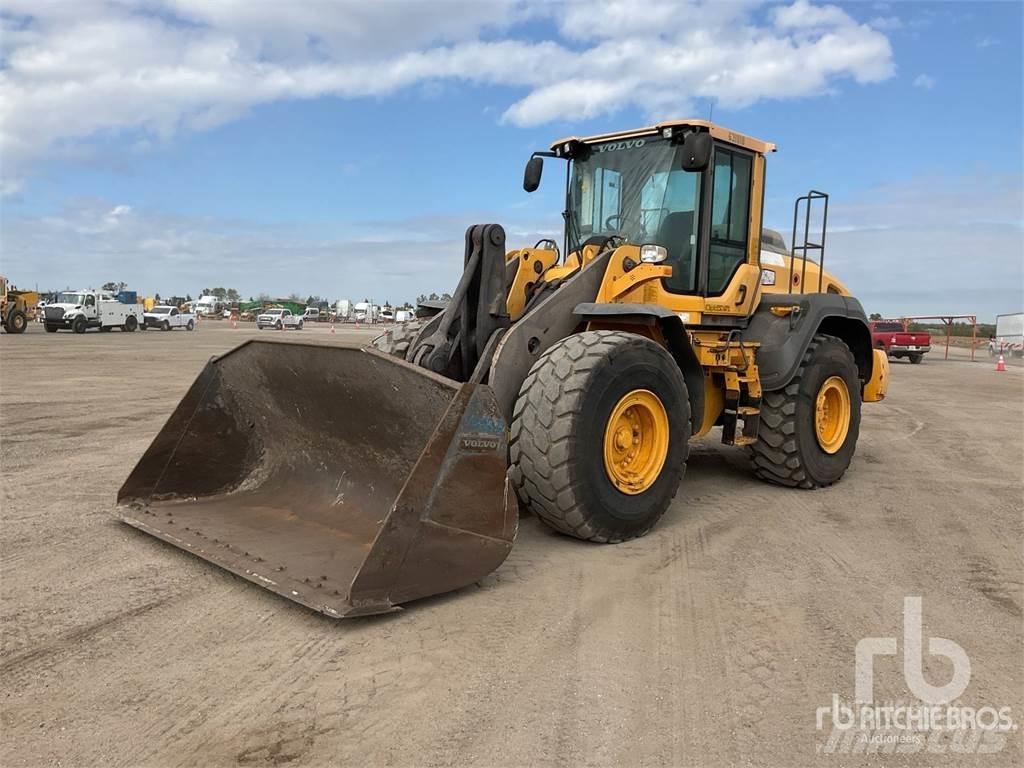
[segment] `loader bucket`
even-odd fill
[[[287,598],[334,617],[384,613],[408,601],[453,590],[475,582],[498,567],[511,549],[518,521],[517,505],[506,484],[507,428],[492,390],[484,384],[460,384],[368,348],[252,340],[209,362],[119,490],[118,499],[123,521]]]

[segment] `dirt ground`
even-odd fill
[[[922,596],[924,636],[950,639],[964,648],[971,665],[963,706],[1011,707],[1014,723],[1024,722],[1022,469],[1024,465],[1024,368],[997,373],[986,356],[976,364],[930,356],[919,366],[894,361],[889,399],[865,407],[859,447],[848,475],[834,488],[809,493],[769,487],[751,477],[742,453],[707,439],[695,444],[687,475],[666,517],[648,537],[618,546],[591,545],[554,534],[533,519],[523,518],[515,549],[502,568],[476,585],[387,616],[338,622],[304,609],[118,522],[113,504],[116,491],[207,359],[256,333],[213,322],[194,332],[47,334],[36,324],[23,337],[0,336],[0,430],[2,466],[0,713],[0,764],[5,766],[438,765],[1021,765],[1021,731],[1011,732],[995,754],[835,754],[824,748],[831,730],[816,728],[816,709],[854,696],[854,648],[865,637],[903,637],[903,598]],[[874,699],[909,699],[903,666],[896,657],[875,659]],[[926,653],[924,677],[940,686],[953,674],[945,658]],[[317,326],[301,333],[328,343],[354,336]]]

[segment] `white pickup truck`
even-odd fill
[[[144,314],[144,323],[139,327],[143,330],[152,328],[169,331],[175,328],[185,328],[188,332],[195,329],[195,315],[189,312],[183,312],[177,307],[165,305],[153,306],[153,308]]]
[[[274,328],[278,330],[289,329],[302,330],[304,322],[303,317],[294,315],[289,309],[279,308],[274,308],[265,310],[258,315],[256,320],[257,328],[261,330],[265,328]]]
[[[90,328],[98,328],[105,333],[115,327],[127,332],[132,332],[141,326],[143,319],[143,310],[140,305],[122,303],[106,293],[90,290],[62,292],[58,297],[58,301],[45,306],[43,321],[47,332],[55,332],[62,329],[72,330],[76,333],[83,333]]]

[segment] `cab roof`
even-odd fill
[[[706,120],[694,119],[680,119],[660,122],[652,126],[584,137],[571,136],[560,139],[551,144],[551,149],[555,150],[568,142],[577,141],[585,144],[598,143],[618,139],[627,139],[660,134],[665,128],[674,129],[687,127],[707,130],[716,139],[763,154],[776,151],[777,147],[775,143],[763,141],[732,130]]]

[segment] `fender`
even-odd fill
[[[874,365],[871,338],[866,316],[860,302],[853,297],[826,293],[802,294],[764,294],[747,327],[741,334],[742,341],[760,343],[757,358],[762,387],[766,391],[778,390],[786,386],[795,374],[814,334],[820,333],[836,336],[848,345],[854,356],[862,382],[871,381]]]
[[[704,394],[705,384],[704,373],[693,350],[682,320],[668,308],[659,305],[615,303],[581,303],[575,307],[574,314],[582,320],[604,324],[655,326],[661,331],[666,347],[677,363],[684,377],[687,387],[690,404],[692,434],[696,434],[702,425],[704,414]]]

